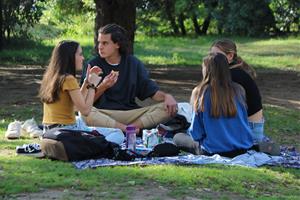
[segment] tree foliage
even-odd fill
[[[238,1],[232,0],[192,0],[188,1],[182,0],[175,0],[171,1],[167,0],[141,0],[137,6],[137,26],[144,32],[151,35],[160,34],[184,35],[193,33],[197,35],[201,35],[211,33],[220,33],[249,36],[256,36],[271,35],[281,33],[299,32],[299,0],[252,0],[254,1],[242,0]]]
[[[251,0],[253,1],[243,0],[238,1],[232,0],[220,0],[219,3],[218,8],[215,12],[215,16],[218,22],[218,27],[219,31],[228,34],[234,34],[246,36],[255,36],[264,35],[268,34],[271,30],[275,28],[275,20],[272,12],[270,8],[267,0]]]
[[[0,22],[1,20],[0,27],[0,48],[6,43],[8,43],[10,39],[13,35],[20,36],[26,36],[29,27],[33,26],[38,21],[42,14],[43,7],[41,3],[45,0],[1,0],[0,7],[1,15]]]
[[[46,1],[44,5],[46,8],[41,19],[41,23],[47,26],[53,32],[59,32],[60,34],[72,36],[81,35],[88,35],[93,34],[93,30],[95,15],[95,4],[93,0],[54,0],[50,1]]]
[[[215,2],[215,0],[208,1],[204,0],[193,0],[189,1],[181,0],[154,0],[150,1],[146,0],[141,0],[137,6],[138,12],[137,23],[138,27],[148,34],[154,35],[161,34],[186,35],[187,33],[194,32],[199,35],[207,30],[201,30],[203,24],[198,23],[203,23],[203,19],[205,19],[208,15],[207,8],[203,6],[205,2]]]
[[[0,48],[9,40],[11,36],[24,36],[28,35],[28,28],[39,21],[42,14],[43,30],[51,30],[51,26],[61,34],[72,35],[94,35],[95,45],[98,28],[108,23],[116,23],[128,29],[130,41],[133,42],[135,30],[150,35],[179,35],[183,36],[188,35],[223,34],[249,36],[281,35],[284,34],[299,34],[300,26],[300,0],[240,0],[238,1],[232,0],[128,0],[19,0],[0,0],[0,7],[1,12],[0,19]]]
[[[300,14],[300,0],[273,0],[271,4],[271,7],[274,13],[276,24],[276,28],[277,32],[282,33],[287,33],[296,32],[300,30],[300,18],[299,20]]]

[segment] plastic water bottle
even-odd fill
[[[126,128],[126,148],[134,151],[136,150],[136,127],[132,125],[128,125]]]

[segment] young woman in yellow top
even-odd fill
[[[65,41],[65,40],[58,43],[58,45],[53,50],[49,65],[43,77],[40,89],[39,95],[43,104],[43,117],[44,131],[54,128],[60,128],[76,130],[82,130],[89,131],[96,130],[106,137],[106,140],[120,144],[124,141],[124,136],[121,130],[119,129],[96,127],[87,127],[81,119],[75,115],[75,108],[83,115],[87,115],[90,113],[94,99],[96,87],[102,78],[97,74],[101,73],[101,69],[96,67],[90,68],[89,66],[87,78],[81,88],[80,88],[76,78],[76,71],[81,71],[84,58],[82,53],[82,49],[77,41]]]

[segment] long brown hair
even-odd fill
[[[222,39],[215,41],[212,45],[212,47],[216,47],[218,48],[227,55],[227,54],[232,53],[234,54],[233,61],[234,65],[230,66],[233,67],[239,67],[243,69],[245,71],[254,79],[255,79],[257,75],[255,70],[249,65],[239,56],[237,54],[237,48],[236,44],[232,41],[228,39]]]
[[[39,96],[42,102],[47,103],[53,103],[59,99],[59,93],[66,76],[71,75],[75,76],[76,71],[75,60],[75,54],[79,46],[79,43],[75,41],[70,41],[64,40],[59,42],[53,50],[49,65],[46,70],[43,76],[39,93]]]
[[[205,108],[204,103],[204,98],[206,91],[210,90],[210,98],[211,106],[210,115],[216,119],[222,115],[226,117],[233,117],[236,115],[237,111],[234,98],[236,97],[245,105],[243,98],[243,91],[242,87],[235,83],[231,79],[231,75],[229,69],[229,65],[227,59],[224,54],[216,53],[212,53],[203,59],[202,67],[204,68],[203,72],[203,78],[199,85],[194,89],[192,94],[191,101],[195,111],[200,111],[204,112]]]

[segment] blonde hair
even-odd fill
[[[233,61],[236,64],[230,67],[239,67],[243,69],[246,72],[254,79],[257,77],[256,71],[249,65],[239,56],[237,54],[237,48],[236,44],[232,41],[228,39],[222,39],[215,41],[212,46],[212,47],[216,47],[226,54],[232,53],[234,54]]]

